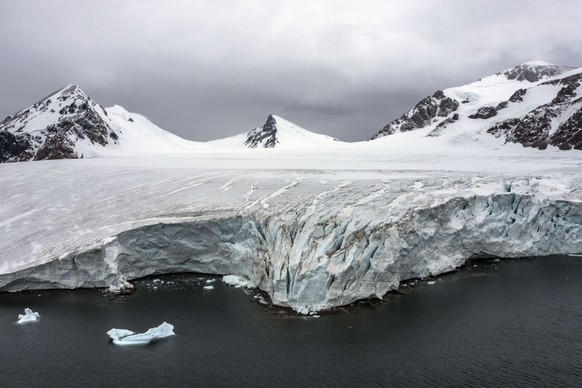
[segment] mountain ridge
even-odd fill
[[[562,150],[582,149],[582,100],[577,97],[581,92],[582,68],[576,68],[551,64],[539,61],[530,61],[465,85],[440,90],[422,100],[399,118],[390,122],[372,136],[370,140],[374,140],[397,133],[425,129],[428,137],[479,137],[492,135],[503,140],[507,143],[517,143],[527,147],[545,149],[549,146],[554,146]]]
[[[410,110],[372,135],[372,142],[399,133],[413,132],[418,134],[398,143],[406,147],[414,147],[414,141],[419,135],[428,139],[439,138],[452,146],[469,142],[486,144],[493,139],[537,149],[552,147],[562,150],[582,150],[582,69],[539,61],[529,61],[470,83],[437,91],[421,100]],[[106,109],[93,100],[76,84],[69,84],[28,107],[10,115],[0,122],[0,163],[34,160],[121,156],[140,154],[188,152],[207,150],[220,152],[236,149],[304,149],[348,144],[329,136],[309,131],[275,114],[270,114],[264,124],[250,131],[227,138],[204,142],[189,141],[160,128],[143,116],[129,112],[117,105]]]

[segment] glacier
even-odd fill
[[[413,133],[391,135],[396,141],[381,139],[371,143],[342,144],[313,151],[251,150],[166,156],[44,161],[0,165],[0,195],[4,200],[0,208],[0,291],[43,289],[105,288],[118,289],[131,286],[130,281],[144,276],[183,272],[231,275],[268,293],[273,304],[308,313],[351,303],[361,299],[382,297],[405,280],[441,274],[463,265],[468,259],[493,256],[502,258],[582,253],[582,184],[579,173],[582,161],[576,152],[541,151],[507,146],[502,150],[465,147],[452,150],[413,138],[416,147],[401,151],[398,136],[417,136]]]

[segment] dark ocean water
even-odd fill
[[[316,318],[295,316],[270,310],[253,301],[253,295],[225,285],[217,278],[214,290],[203,290],[204,283],[196,275],[164,277],[155,291],[151,280],[140,282],[135,294],[109,301],[98,291],[51,292],[0,295],[0,387],[63,387],[67,386],[126,387],[248,386],[252,387],[307,386],[582,386],[582,257],[555,257],[483,262],[437,280],[435,284],[419,283],[407,295],[391,295],[386,302],[369,307],[350,308]],[[173,323],[177,335],[146,346],[121,347],[111,344],[105,332],[114,327],[142,331],[163,321]],[[26,306],[43,315],[40,322],[21,326],[14,323]]]

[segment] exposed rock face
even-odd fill
[[[76,85],[69,85],[38,102],[28,108],[8,117],[0,123],[0,162],[7,162],[35,160],[79,158],[83,156],[77,149],[77,144],[83,141],[104,146],[111,143],[116,143],[118,138],[117,129],[108,119],[106,111],[98,104],[92,100]]]
[[[487,119],[497,115],[497,109],[494,107],[481,107],[477,112],[477,113],[467,116],[472,119]]]
[[[513,93],[513,94],[509,99],[508,101],[513,103],[517,102],[521,102],[523,101],[523,97],[527,92],[527,90],[525,89],[518,89],[517,91]],[[507,104],[506,102],[504,106],[505,106],[506,108]],[[500,103],[503,104],[504,104],[504,103]]]
[[[577,92],[582,82],[582,74],[576,74],[571,76],[542,83],[539,87],[550,86],[559,86],[560,88],[551,101],[532,110],[522,117],[510,118],[496,124],[486,131],[498,137],[503,135],[507,142],[519,143],[527,147],[545,149],[550,145],[555,146],[562,150],[582,149],[582,123],[579,119],[582,115],[582,98],[577,98]],[[521,88],[507,101],[506,105],[523,103],[523,98],[527,95],[527,90]]]
[[[457,109],[460,103],[456,100],[446,96],[443,92],[439,90],[432,95],[423,99],[410,111],[406,113],[399,118],[389,123],[371,138],[371,140],[398,132],[404,132],[426,127],[432,123],[435,118],[444,118]]]
[[[453,123],[459,120],[459,114],[455,113],[438,124],[427,136],[431,137],[435,137],[440,135],[448,125]]]
[[[559,75],[572,68],[565,66],[556,65],[540,62],[532,62],[519,65],[511,69],[505,71],[501,73],[509,80],[526,81],[533,83],[545,79]]]
[[[0,162],[4,162],[14,160],[20,155],[24,153],[32,147],[28,138],[29,137],[24,136],[18,137],[10,132],[6,131],[0,131]]]
[[[267,121],[263,126],[256,129],[248,133],[247,138],[244,144],[250,148],[264,147],[262,148],[273,148],[278,143],[277,134],[277,122],[274,116],[269,114]]]
[[[558,147],[563,150],[575,149],[582,150],[582,108],[579,109],[566,120],[551,137],[550,144]]]

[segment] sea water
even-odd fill
[[[477,262],[449,275],[416,283],[408,294],[389,294],[383,303],[348,307],[315,317],[300,316],[259,304],[256,293],[224,285],[220,278],[189,274],[146,279],[136,282],[136,293],[111,299],[96,290],[51,292],[47,291],[0,295],[0,386],[12,387],[113,386],[243,386],[262,387],[299,386],[544,386],[548,385],[579,386],[582,378],[582,257],[555,256],[542,258]],[[173,323],[176,335],[145,346],[118,347],[112,344],[106,333],[112,327],[142,332],[163,322]],[[15,323],[26,306],[41,314],[39,321],[25,325]]]

